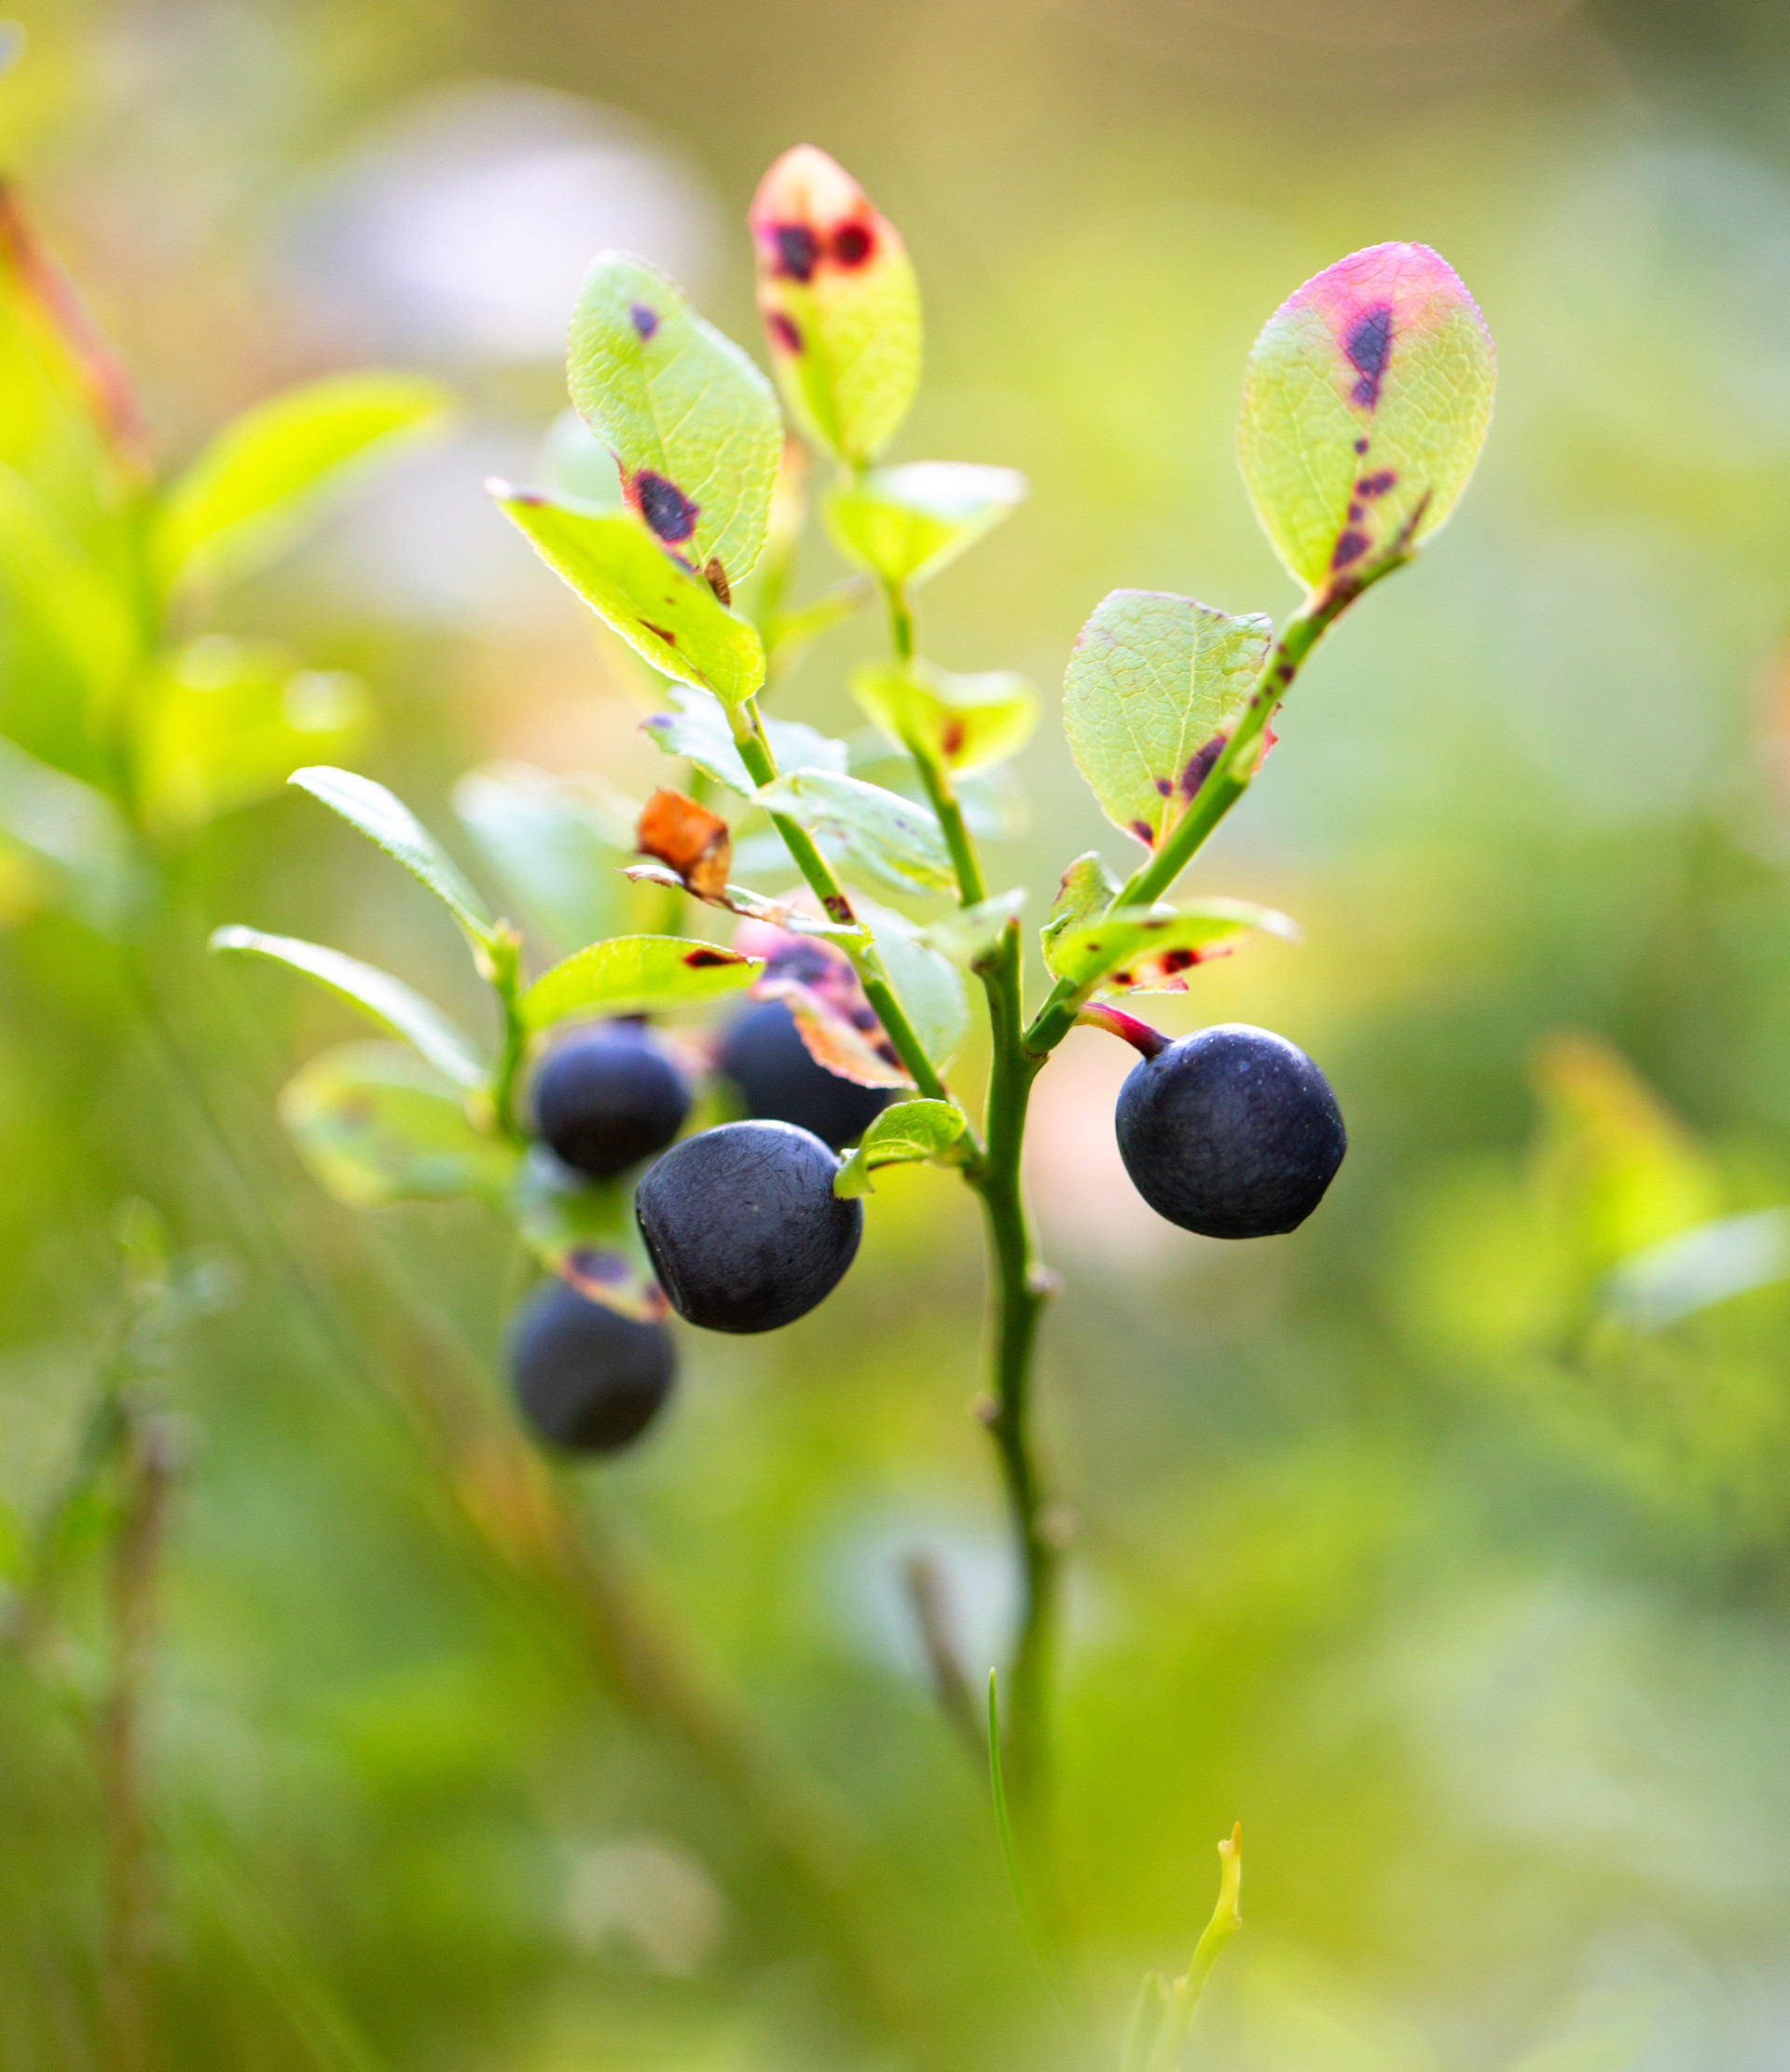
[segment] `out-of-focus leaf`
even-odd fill
[[[958,804],[968,830],[979,842],[1004,843],[1021,840],[1032,825],[1029,797],[1012,764],[999,763],[960,774],[956,786]]]
[[[302,669],[279,647],[207,635],[180,649],[159,668],[144,703],[139,748],[139,781],[145,817],[161,832],[191,829],[282,789],[296,762],[350,748],[366,729],[370,707],[362,684],[348,674]]]
[[[623,253],[600,254],[587,275],[571,321],[569,369],[571,399],[584,419],[617,457],[625,500],[658,542],[701,572],[717,563],[724,588],[745,579],[764,552],[783,433],[773,390],[758,368],[741,350],[695,313],[681,291],[658,270]]]
[[[861,920],[867,925],[896,992],[929,1058],[942,1072],[953,1062],[969,1032],[970,1009],[963,979],[956,965],[926,940],[925,930],[902,914],[885,908],[858,894],[853,903]]]
[[[686,758],[717,782],[746,798],[755,798],[756,788],[747,771],[723,709],[711,696],[691,686],[673,686],[667,693],[674,710],[644,720],[642,729],[665,753]],[[779,770],[818,769],[844,773],[847,762],[847,746],[803,723],[767,719],[764,725]]]
[[[470,940],[478,947],[489,946],[496,926],[485,904],[457,866],[406,806],[386,788],[360,775],[328,766],[311,766],[294,771],[289,781],[328,806],[403,866],[448,907]]]
[[[1246,901],[1212,898],[1177,909],[1166,907],[1122,907],[1101,918],[1068,926],[1045,942],[1046,959],[1053,975],[1081,988],[1100,981],[1108,992],[1185,990],[1184,973],[1251,931],[1269,933],[1287,941],[1299,939],[1297,926],[1284,913]]]
[[[53,902],[104,931],[116,927],[131,907],[139,885],[129,830],[115,805],[103,792],[32,757],[13,744],[0,738],[0,840],[16,846],[32,861],[32,876],[47,875]]]
[[[322,1053],[301,1068],[281,1094],[280,1113],[306,1164],[325,1190],[351,1206],[364,1208],[404,1200],[439,1200],[465,1196],[499,1201],[512,1181],[518,1157],[511,1147],[476,1129],[468,1116],[464,1094],[404,1046],[378,1042],[353,1044]]]
[[[825,1069],[859,1084],[873,1087],[909,1087],[912,1083],[893,1046],[869,1005],[850,959],[833,944],[792,934],[778,939],[750,922],[737,933],[736,942],[764,956],[764,967],[752,988],[753,998],[782,1000],[790,1009],[808,1053]]]
[[[738,884],[725,883],[710,890],[697,890],[662,862],[627,864],[622,874],[633,882],[650,884],[685,892],[718,909],[731,913],[743,919],[785,931],[838,940],[860,940],[861,931],[815,918],[789,901],[770,899]]]
[[[704,1003],[750,986],[761,967],[755,960],[708,943],[668,936],[631,935],[589,945],[544,973],[521,996],[520,1007],[525,1026],[539,1031],[572,1015],[650,1013]]]
[[[619,871],[631,852],[631,809],[587,780],[553,775],[524,764],[501,764],[472,771],[454,788],[453,809],[519,918],[563,954],[625,927],[630,905]]]
[[[749,214],[757,259],[759,305],[769,337],[773,365],[792,413],[808,434],[846,461],[859,466],[874,459],[904,419],[918,383],[921,351],[920,303],[911,263],[899,235],[844,169],[818,148],[802,144],[783,154],[764,174]]]
[[[576,409],[568,407],[554,419],[543,440],[536,461],[541,485],[565,499],[600,511],[620,512],[626,508],[615,455],[592,432]]]
[[[544,1266],[588,1298],[640,1322],[657,1322],[668,1314],[668,1304],[651,1270],[632,1216],[629,1190],[621,1184],[586,1182],[537,1149],[521,1163],[512,1189],[510,1210],[519,1235]]]
[[[332,949],[300,940],[276,936],[236,925],[216,929],[210,940],[212,949],[257,955],[298,971],[337,995],[405,1040],[456,1085],[470,1091],[483,1091],[488,1078],[468,1040],[438,1008],[394,976]]]
[[[1621,1261],[1604,1278],[1599,1304],[1607,1316],[1632,1329],[1655,1332],[1736,1297],[1790,1279],[1790,1210],[1777,1207],[1719,1218],[1655,1243]]]
[[[1255,343],[1246,375],[1238,443],[1243,473],[1260,519],[1288,570],[1315,590],[1365,569],[1407,533],[1412,544],[1438,529],[1468,483],[1490,422],[1496,372],[1493,341],[1478,307],[1453,268],[1426,245],[1387,242],[1353,254],[1302,284],[1270,319]]]
[[[275,395],[226,426],[167,492],[152,546],[162,579],[171,583],[196,577],[223,581],[240,574],[283,550],[332,496],[342,492],[374,461],[389,458],[440,425],[452,403],[440,385],[411,374],[372,371],[332,377]]]
[[[549,567],[653,666],[680,681],[709,689],[730,705],[751,696],[764,679],[764,652],[755,627],[721,603],[709,584],[659,546],[631,514],[591,511],[541,492],[491,483],[489,491]]]
[[[951,860],[939,822],[929,807],[857,778],[827,771],[802,770],[787,774],[756,793],[760,804],[835,843],[856,863],[899,891],[926,891],[946,888],[954,883]]]
[[[700,899],[709,899],[726,885],[732,855],[732,834],[726,821],[699,803],[672,789],[663,787],[649,797],[637,821],[635,850],[668,866],[683,888]]]
[[[957,965],[971,969],[984,961],[998,942],[1006,927],[1023,911],[1027,896],[1026,887],[1016,887],[949,914],[922,930],[922,940]]]
[[[833,1191],[842,1199],[857,1198],[871,1191],[871,1173],[882,1167],[897,1163],[918,1162],[939,1157],[961,1137],[968,1125],[964,1113],[949,1101],[920,1099],[893,1104],[873,1119],[861,1141],[835,1175]]]
[[[1122,589],[1102,599],[1081,631],[1066,674],[1063,717],[1074,759],[1112,824],[1152,849],[1188,807],[1235,725],[1268,652],[1273,626],[1264,617],[1233,618],[1183,597]]]
[[[905,666],[866,665],[854,671],[850,684],[857,702],[896,743],[925,762],[970,772],[1011,758],[1023,747],[1037,721],[1038,699],[1028,682],[1012,671],[957,675],[917,662]]]
[[[824,507],[828,528],[843,556],[886,582],[907,584],[921,583],[939,572],[1015,508],[1027,492],[1026,478],[1016,471],[1001,467],[945,461],[919,461],[872,470],[833,489]]]
[[[137,655],[138,644],[126,597],[65,530],[37,490],[17,471],[0,465],[0,595],[7,608],[8,644],[19,641],[21,625],[32,629],[34,643],[48,648],[53,666],[70,679],[91,713],[107,708]]]

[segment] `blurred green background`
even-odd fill
[[[354,1217],[320,1196],[277,1132],[277,1088],[349,1020],[278,974],[209,962],[205,932],[227,919],[337,942],[478,1013],[463,955],[423,894],[299,797],[246,806],[176,845],[143,975],[0,849],[0,1550],[13,1590],[0,1665],[0,2065],[22,2072],[99,2065],[108,1564],[102,1507],[70,1520],[53,1632],[19,1615],[25,1551],[68,1482],[122,1316],[117,1205],[153,1203],[196,1291],[156,1379],[176,1466],[145,1706],[156,2065],[330,2072],[1108,2065],[1142,1969],[1182,1962],[1211,1900],[1216,1838],[1244,1820],[1247,1926],[1202,2016],[1200,2063],[1230,2072],[1769,2072],[1790,2053],[1790,17],[1774,6],[1507,0],[943,0],[890,5],[363,0],[49,5],[0,92],[0,144],[45,233],[136,376],[158,452],[177,460],[228,415],[290,379],[377,361],[440,375],[463,399],[457,426],[277,568],[227,592],[213,623],[365,680],[375,718],[353,760],[450,832],[453,779],[503,757],[645,789],[663,766],[637,732],[641,688],[482,497],[484,475],[524,474],[562,395],[563,317],[590,253],[621,241],[674,269],[735,335],[753,338],[743,208],[763,164],[804,137],[842,158],[905,231],[928,298],[929,385],[898,450],[1021,466],[1031,502],[926,597],[926,645],[952,667],[1021,666],[1052,697],[1079,623],[1111,585],[1158,586],[1278,615],[1295,600],[1250,516],[1230,449],[1240,368],[1258,325],[1297,281],[1352,247],[1392,237],[1437,244],[1474,288],[1501,347],[1499,413],[1478,482],[1448,532],[1343,626],[1301,681],[1263,777],[1197,868],[1197,885],[1287,906],[1307,933],[1215,967],[1163,1022],[1260,1021],[1310,1049],[1338,1087],[1354,1148],[1324,1211],[1292,1240],[1225,1249],[1155,1223],[1122,1179],[1108,1118],[1129,1053],[1081,1031],[1040,1083],[1032,1182],[1066,1295],[1048,1319],[1040,1380],[1049,1444],[1081,1545],[1064,1681],[1058,1885],[1077,1956],[1067,2014],[1041,1992],[1003,1884],[982,1790],[929,1696],[900,1592],[902,1562],[929,1554],[977,1668],[998,1650],[1008,1590],[977,1389],[980,1236],[962,1190],[922,1170],[880,1184],[861,1266],[820,1313],[772,1339],[693,1341],[676,1412],[637,1457],[568,1480],[564,1502],[762,1721],[771,1761],[819,1781],[824,1810],[653,1728],[613,1671],[630,1651],[567,1584],[552,1500],[516,1465],[490,1361],[522,1276],[495,1224],[469,1207]],[[1042,908],[1063,861],[1095,842],[1122,860],[1049,722],[1026,756],[1031,820],[995,862]],[[816,646],[779,709],[842,731],[859,626]],[[8,642],[4,731],[55,761],[59,707]]]

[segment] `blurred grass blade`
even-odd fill
[[[1186,1973],[1175,1983],[1169,1993],[1167,2013],[1150,2061],[1150,2072],[1177,2072],[1207,1981],[1220,1955],[1242,1926],[1239,1905],[1242,1867],[1241,1823],[1217,1846],[1220,1862],[1220,1887],[1212,1915],[1199,1940]]]
[[[37,870],[48,872],[55,903],[101,930],[115,930],[131,908],[139,892],[139,870],[129,828],[113,802],[98,789],[32,757],[0,736],[0,837],[19,845]]]
[[[488,1078],[468,1040],[435,1006],[394,976],[332,949],[299,940],[269,935],[242,926],[219,927],[210,939],[213,950],[257,955],[303,973],[405,1040],[457,1085],[472,1092],[485,1090]]]
[[[1477,305],[1452,267],[1425,244],[1383,243],[1351,254],[1301,285],[1261,329],[1247,364],[1238,436],[1240,466],[1260,520],[1287,569],[1313,591],[1368,568],[1404,539],[1413,545],[1443,524],[1467,485],[1489,427],[1496,374],[1494,343]]]
[[[356,773],[322,765],[295,770],[289,781],[330,808],[403,866],[446,905],[475,947],[489,948],[497,926],[480,898],[457,866],[406,806],[386,788]]]
[[[452,405],[441,385],[411,374],[371,371],[332,377],[275,395],[225,426],[169,489],[156,529],[152,547],[159,576],[170,586],[193,579],[227,582],[281,553],[365,471],[438,428]]]
[[[1009,1884],[1027,1942],[1048,1980],[1054,1979],[1051,1955],[1022,1872],[1012,1821],[1004,1776],[997,1670],[991,1668],[988,1682],[986,1727],[992,1810],[998,1840]]]
[[[616,457],[626,503],[658,542],[701,573],[715,566],[725,589],[740,583],[755,568],[764,548],[784,434],[773,388],[747,354],[697,314],[679,288],[657,269],[628,254],[610,251],[593,262],[571,319],[569,366],[571,395],[581,416]]]
[[[918,385],[921,356],[921,316],[917,285],[902,240],[847,172],[825,153],[806,144],[782,154],[764,175],[749,212],[758,268],[758,300],[769,339],[773,366],[792,413],[808,434],[847,464],[860,467],[874,459],[903,421]]]

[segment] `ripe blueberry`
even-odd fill
[[[832,1190],[838,1160],[816,1135],[780,1121],[754,1120],[726,1124],[683,1140],[650,1170],[636,1191],[636,1214],[654,1264],[674,1309],[694,1325],[735,1334],[779,1328],[815,1308],[839,1282],[858,1251],[863,1223],[861,1201],[838,1199]]]
[[[677,1066],[642,1024],[614,1022],[576,1032],[558,1041],[536,1073],[533,1093],[537,1127],[543,1139],[564,1163],[593,1177],[610,1178],[662,1149],[675,1138],[689,1111],[691,1091]]]
[[[672,1389],[678,1362],[670,1334],[662,1324],[638,1322],[587,1298],[561,1281],[551,1281],[536,1292],[512,1320],[507,1346],[515,1396],[526,1420],[545,1442],[565,1450],[598,1453],[613,1452],[632,1443],[661,1410]]]
[[[1335,1098],[1322,1072],[1301,1050],[1278,1036],[1244,1024],[1217,1025],[1165,1047],[1133,1068],[1121,1091],[1115,1116],[1117,1141],[1127,1172],[1145,1201],[1166,1220],[1206,1236],[1239,1240],[1293,1230],[1317,1206],[1344,1156],[1347,1136]]]
[[[837,1151],[857,1139],[891,1098],[889,1090],[864,1087],[831,1072],[816,1062],[802,1040],[791,1009],[782,1000],[768,1000],[750,1006],[732,1022],[718,1053],[719,1069],[738,1085],[753,1118],[782,1121],[808,1131]]]

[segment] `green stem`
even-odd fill
[[[929,758],[910,747],[910,750],[929,802],[943,829],[958,884],[961,905],[979,905],[987,896],[979,859],[965,823],[960,805],[947,772]]]
[[[867,930],[859,943],[846,945],[868,1001],[920,1092],[928,1098],[949,1101],[950,1094],[927,1053],[894,991]],[[791,856],[831,919],[847,926],[860,926],[845,889],[806,830],[787,816],[772,813],[771,817]],[[754,784],[762,787],[776,781],[777,764],[756,708],[749,705],[735,721],[735,739]]]
[[[1303,662],[1329,626],[1360,595],[1410,558],[1409,535],[1415,518],[1387,553],[1359,576],[1314,595],[1287,620],[1257,677],[1241,718],[1187,810],[1156,852],[1116,894],[1108,910],[1152,904],[1169,889],[1252,781],[1259,760],[1256,748],[1276,707],[1286,696]],[[1041,1060],[1064,1039],[1091,989],[1059,980],[1023,1037],[1026,1050]]]
[[[502,1024],[499,1055],[491,1081],[491,1101],[497,1131],[508,1141],[520,1146],[527,1143],[527,1132],[518,1114],[517,1092],[526,1058],[528,1038],[518,1004],[522,988],[521,940],[514,930],[506,929],[494,940],[483,960],[484,971],[498,1002]]]

